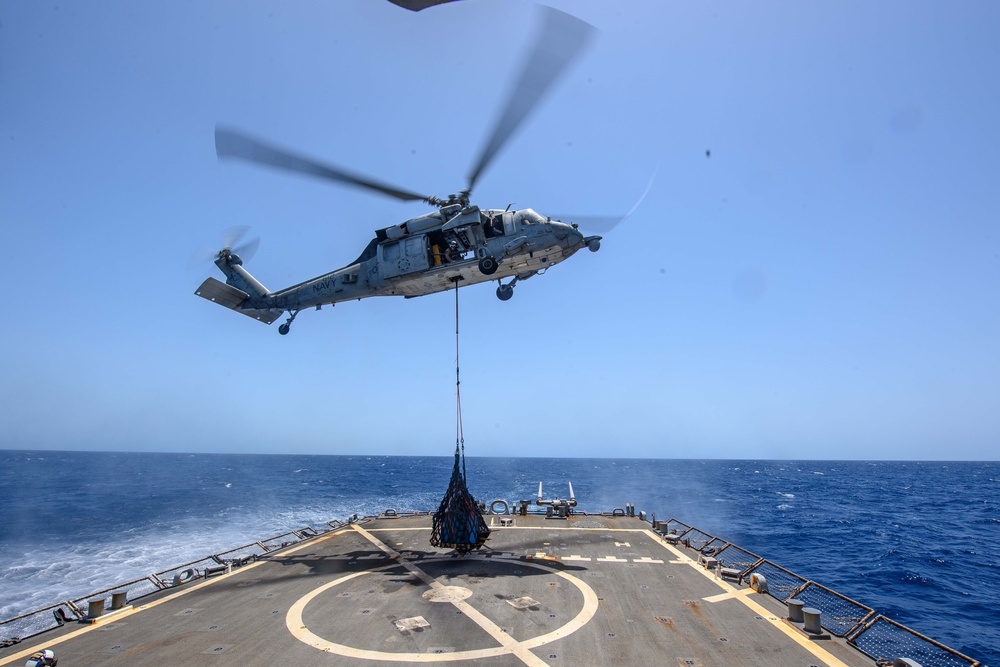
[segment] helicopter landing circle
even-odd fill
[[[514,562],[494,560],[493,565],[507,565],[518,568],[534,568],[549,581],[569,583],[582,594],[582,607],[569,621],[547,633],[519,641],[476,608],[476,592],[468,587],[444,585],[426,574],[410,562],[399,562],[379,568],[348,574],[320,586],[303,596],[293,604],[286,615],[286,626],[291,634],[304,643],[320,651],[342,656],[377,661],[416,662],[435,662],[473,660],[513,654],[528,665],[546,664],[529,651],[567,636],[584,626],[592,619],[598,608],[598,598],[594,590],[582,580],[563,571],[537,563],[521,561]],[[426,590],[420,595],[423,600],[429,602],[450,603],[466,618],[472,621],[484,634],[483,640],[498,645],[468,650],[432,652],[406,652],[384,651],[360,648],[326,639],[307,627],[304,617],[307,606],[317,598],[356,579],[399,569],[401,565],[424,582]],[[427,558],[420,561],[421,567],[432,567],[436,563],[454,563],[454,558]],[[341,598],[349,599],[350,593],[344,592],[326,604],[337,604]],[[488,596],[480,593],[480,601]]]

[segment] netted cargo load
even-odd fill
[[[431,545],[440,548],[451,548],[463,553],[481,548],[487,540],[490,532],[478,504],[467,488],[458,450],[456,450],[455,463],[447,491],[438,509],[433,516]]]

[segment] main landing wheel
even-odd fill
[[[291,324],[297,316],[299,310],[295,310],[293,311],[289,311],[290,314],[286,321],[281,325],[279,326],[278,331],[283,336],[289,333]]]
[[[497,297],[502,301],[506,301],[512,298],[513,294],[513,286],[506,284],[500,284],[497,289],[496,292]]]
[[[491,275],[497,271],[499,265],[496,259],[492,256],[481,257],[478,263],[478,267],[482,274],[487,275]]]

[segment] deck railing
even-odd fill
[[[918,663],[923,667],[981,667],[981,663],[908,627],[879,614],[872,608],[756,555],[721,538],[714,536],[672,517],[665,521],[652,521],[654,529],[663,536],[670,536],[677,544],[699,552],[713,555],[724,567],[738,569],[740,581],[748,580],[755,573],[763,576],[767,583],[766,593],[782,602],[795,599],[821,611],[822,627],[831,634],[846,638],[848,642],[880,664],[892,664],[896,658],[905,657]]]
[[[198,577],[203,577],[213,569],[221,569],[227,565],[239,565],[264,557],[273,552],[343,527],[345,523],[334,519],[319,529],[309,526],[249,543],[195,560],[152,573],[146,576],[113,585],[88,594],[31,611],[0,621],[0,648],[12,645],[30,637],[62,625],[69,621],[77,621],[86,618],[89,600],[104,598],[115,592],[126,592],[128,601],[135,600],[168,588],[172,588]]]

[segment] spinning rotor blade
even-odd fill
[[[469,176],[467,190],[471,191],[482,172],[486,169],[495,156],[541,100],[567,66],[578,56],[595,30],[593,26],[573,16],[552,8],[542,6],[543,24],[520,75],[508,96],[507,104],[475,164]]]
[[[217,126],[215,133],[217,157],[222,158],[237,158],[289,171],[313,176],[375,191],[405,201],[422,201],[433,202],[434,198],[405,190],[329,165],[325,165],[306,157],[267,144],[235,130]]]
[[[260,243],[260,236],[254,236],[250,238],[245,238],[252,227],[245,225],[239,225],[225,229],[223,232],[223,248],[231,252],[240,256],[243,261],[248,261],[255,255]]]
[[[261,237],[255,236],[245,239],[251,228],[245,225],[226,228],[222,233],[222,249],[230,251],[240,256],[243,261],[249,261],[255,254],[259,247]],[[220,248],[201,247],[193,253],[188,262],[188,268],[192,269],[214,261],[219,256]]]
[[[233,249],[248,233],[251,228],[247,225],[238,225],[226,229],[222,232],[223,248]]]
[[[582,230],[586,232],[607,233],[634,213],[642,203],[648,194],[658,173],[659,166],[656,167],[645,189],[638,199],[628,212],[623,215],[580,215],[552,216],[557,220],[569,223],[577,223]]]
[[[559,221],[567,223],[576,223],[579,227],[581,232],[592,233],[606,233],[615,227],[624,220],[628,216],[618,215],[553,215],[552,218]]]
[[[456,0],[388,0],[392,3],[396,5],[416,12],[429,7],[454,1]]]

